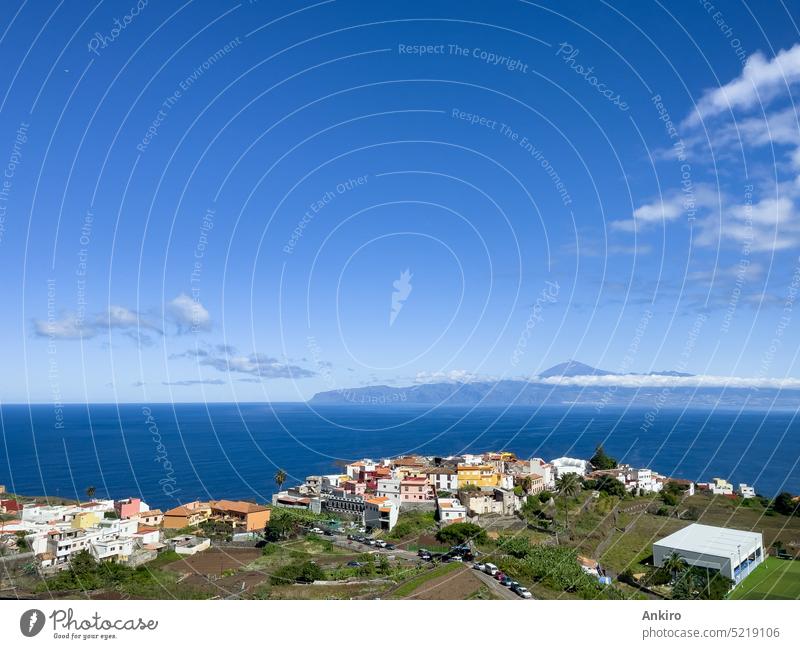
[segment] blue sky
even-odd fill
[[[0,22],[0,166],[0,271],[5,281],[0,327],[3,344],[0,401],[298,401],[322,390],[368,384],[529,376],[570,357],[618,373],[666,370],[757,379],[798,377],[796,292],[800,283],[800,129],[792,98],[800,81],[799,5],[726,2],[643,3],[467,2],[159,2],[6,3]]]

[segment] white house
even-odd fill
[[[176,553],[184,555],[192,555],[210,548],[210,539],[198,537],[193,535],[176,536],[169,541]]]
[[[454,469],[447,467],[433,467],[422,470],[428,476],[428,480],[431,485],[435,487],[437,491],[457,492],[458,488],[458,478],[457,473]]]
[[[543,480],[545,489],[551,489],[554,487],[555,479],[552,465],[539,458],[531,458],[529,461],[529,473],[541,476]]]
[[[370,459],[366,458],[346,465],[346,473],[349,479],[357,480],[361,471],[374,472],[376,468],[375,462]]]
[[[369,528],[389,531],[396,525],[399,513],[399,505],[395,502],[387,497],[366,498],[364,502],[363,520],[365,527]]]
[[[400,479],[379,479],[377,482],[376,496],[380,498],[387,498],[396,504],[400,505]]]
[[[659,567],[664,565],[665,558],[674,552],[681,556],[688,565],[716,570],[732,580],[737,584],[764,560],[763,539],[761,533],[704,525],[694,523],[676,532],[653,544],[653,556],[655,565]]]
[[[513,490],[515,485],[514,484],[514,476],[506,473],[502,473],[499,477],[499,487],[506,490]]]
[[[709,485],[711,492],[716,495],[729,495],[733,494],[733,485],[729,482],[722,478],[714,477]]]
[[[439,520],[443,525],[459,522],[466,522],[467,516],[467,509],[457,498],[439,498],[437,501],[437,509]]]
[[[75,508],[72,506],[55,506],[39,504],[29,504],[23,506],[20,516],[22,521],[42,524],[57,521],[65,521],[68,516]]]
[[[90,553],[99,561],[110,561],[123,562],[127,560],[133,552],[134,548],[134,539],[129,537],[119,537],[101,540],[94,540],[90,545]]]
[[[753,498],[756,496],[754,487],[748,485],[740,482],[739,487],[739,493],[742,498],[746,499]]]
[[[584,477],[588,471],[588,467],[589,463],[585,460],[566,457],[562,457],[552,460],[550,464],[552,465],[555,479],[557,479],[568,473],[574,473]]]

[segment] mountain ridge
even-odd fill
[[[607,406],[676,407],[741,407],[745,398],[748,406],[792,407],[797,401],[797,390],[760,387],[755,393],[750,387],[709,387],[661,385],[630,387],[604,383],[597,385],[576,385],[551,381],[560,377],[567,379],[586,376],[597,377],[616,376],[613,372],[596,368],[574,360],[569,360],[547,369],[529,380],[522,379],[480,380],[461,382],[435,382],[399,387],[383,385],[357,387],[319,392],[308,401],[311,405],[340,404],[363,405],[440,405],[477,406],[595,405],[600,410]],[[666,369],[645,374],[629,373],[618,376],[686,378],[694,375]]]

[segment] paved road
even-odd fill
[[[488,586],[491,591],[502,599],[518,600],[522,599],[506,587],[502,585],[494,578],[484,572],[472,569],[472,572]]]

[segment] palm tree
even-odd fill
[[[672,592],[673,599],[695,599],[695,591],[697,590],[698,584],[697,578],[694,572],[690,570],[685,570],[673,587]]]
[[[576,496],[581,491],[581,481],[579,476],[575,473],[570,473],[565,474],[557,479],[556,486],[564,504],[565,514],[565,526],[568,530],[568,499]]]
[[[673,581],[675,580],[678,575],[686,570],[688,566],[685,560],[677,552],[673,552],[664,558],[663,567],[666,570],[671,574]]]
[[[279,469],[274,476],[274,480],[277,485],[279,490],[281,489],[282,485],[287,479],[287,473],[283,469]]]
[[[96,488],[93,486],[88,486],[85,492],[87,496],[90,500],[93,499],[96,492]]]

